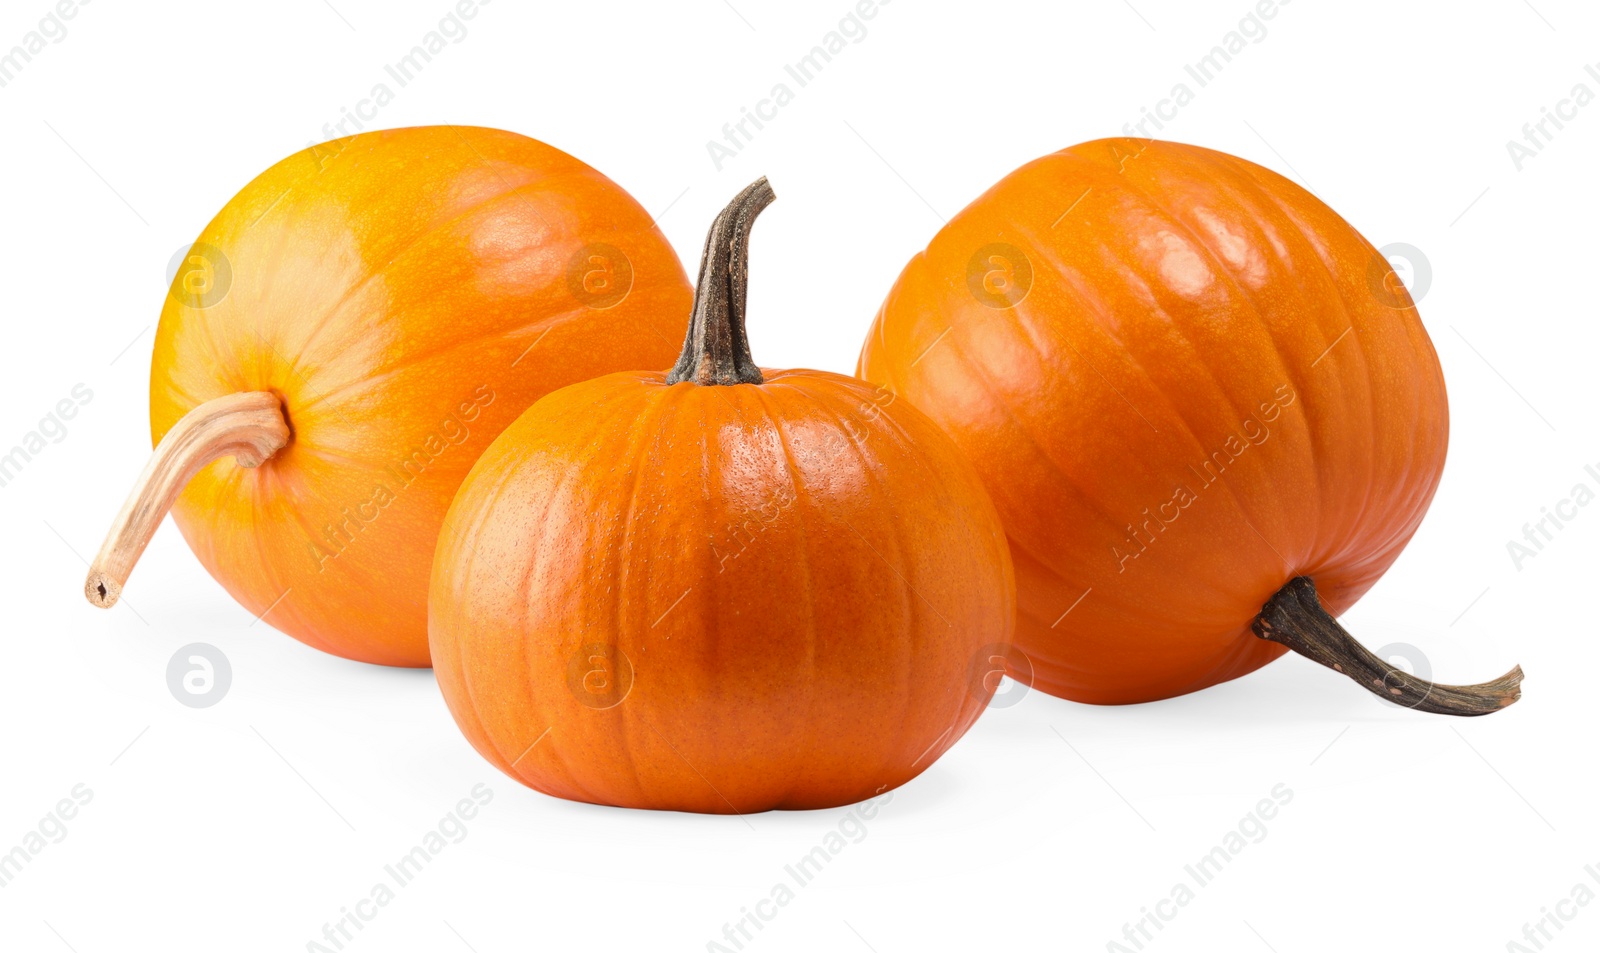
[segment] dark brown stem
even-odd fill
[[[1344,674],[1374,694],[1403,706],[1440,714],[1471,716],[1493,713],[1519,700],[1523,673],[1519,665],[1491,682],[1465,686],[1443,685],[1419,679],[1386,663],[1357,642],[1320,604],[1312,579],[1298,576],[1283,587],[1263,607],[1251,628],[1258,637],[1281,644],[1301,655]]]
[[[751,356],[745,328],[750,230],[755,218],[776,198],[765,176],[741,191],[715,220],[707,236],[696,291],[693,313],[681,355],[667,377],[668,385],[686,381],[701,385],[763,384],[763,377]]]

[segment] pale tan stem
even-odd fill
[[[117,602],[127,578],[182,489],[203,467],[221,457],[232,455],[242,467],[256,467],[289,442],[290,432],[278,396],[268,392],[247,392],[228,395],[202,403],[183,416],[160,441],[112,525],[90,568],[83,592],[91,604],[108,609]]]

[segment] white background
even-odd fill
[[[760,363],[850,371],[870,318],[902,264],[959,208],[1023,161],[1078,141],[1115,134],[1184,81],[1196,94],[1162,135],[1237,153],[1304,182],[1380,246],[1403,241],[1424,252],[1432,277],[1419,305],[1450,385],[1453,433],[1445,479],[1420,533],[1389,574],[1344,620],[1368,645],[1411,644],[1446,682],[1486,679],[1521,661],[1529,674],[1523,703],[1491,718],[1456,720],[1393,709],[1299,657],[1197,695],[1139,707],[1089,708],[1036,693],[988,714],[942,761],[895,796],[745,950],[1106,949],[1280,783],[1294,798],[1145,948],[1159,950],[1504,949],[1547,910],[1574,916],[1545,948],[1595,949],[1600,906],[1565,903],[1600,855],[1592,780],[1597,505],[1586,506],[1538,556],[1515,566],[1506,544],[1600,470],[1594,400],[1598,103],[1585,107],[1519,172],[1505,146],[1582,81],[1599,95],[1600,10],[1576,0],[1485,0],[1475,3],[1295,0],[1204,89],[1184,73],[1252,9],[1249,0],[893,2],[722,171],[705,148],[853,8],[855,0],[530,3],[496,0],[374,120],[378,127],[457,122],[510,128],[569,150],[623,184],[652,212],[692,269],[710,216],[747,181],[769,174],[780,198],[756,230],[750,333]],[[320,654],[252,619],[210,580],[169,524],[145,555],[122,606],[104,614],[81,599],[83,567],[149,450],[145,384],[169,259],[252,175],[317,139],[454,7],[451,0],[283,0],[255,5],[97,1],[0,91],[0,446],[10,448],[80,382],[94,394],[68,428],[1,491],[0,853],[16,845],[78,783],[94,798],[0,895],[0,949],[37,951],[303,951],[481,781],[494,800],[346,949],[360,951],[705,950],[850,812],[703,818],[564,803],[522,788],[482,762],[454,728],[429,672],[377,669]],[[167,659],[189,642],[212,643],[232,660],[232,691],[212,709],[181,707],[166,686]],[[3,0],[0,51],[23,39],[54,0]]]

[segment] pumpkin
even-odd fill
[[[854,802],[898,786],[924,770],[967,730],[989,699],[1014,621],[1014,585],[1003,529],[970,464],[926,416],[857,379],[818,371],[758,369],[744,333],[749,228],[774,195],[764,178],[745,190],[717,217],[706,244],[691,324],[678,364],[670,371],[619,373],[567,387],[539,400],[492,444],[464,481],[441,530],[428,607],[435,674],[452,714],[472,745],[500,770],[534,789],[563,798],[610,805],[714,813],[820,808]]]
[[[1267,169],[1224,153],[1177,143],[1123,138],[1088,142],[1035,160],[1010,174],[950,221],[904,269],[878,313],[859,358],[858,374],[909,400],[947,430],[977,467],[1006,525],[1017,573],[1019,617],[1012,675],[1056,696],[1100,704],[1143,702],[1192,692],[1252,672],[1291,649],[1342,672],[1385,699],[1430,711],[1481,715],[1517,700],[1521,669],[1481,686],[1435,686],[1376,659],[1334,621],[1381,577],[1416,531],[1438,484],[1446,453],[1448,413],[1441,367],[1412,301],[1386,261],[1354,228],[1310,193]]]
[[[691,289],[676,256],[647,213],[619,185],[550,145],[500,130],[441,126],[370,132],[302,151],[269,168],[229,201],[200,235],[168,294],[156,334],[150,381],[150,421],[156,450],[92,565],[84,592],[94,605],[110,607],[168,508],[201,564],[252,614],[313,647],[346,658],[397,666],[428,666],[426,595],[435,537],[455,490],[483,448],[526,407],[550,391],[590,376],[671,359],[682,336]]]

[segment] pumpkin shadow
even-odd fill
[[[712,833],[753,828],[763,834],[815,833],[822,830],[838,828],[841,822],[851,818],[868,827],[882,822],[885,816],[900,817],[939,813],[959,800],[965,786],[957,771],[936,763],[916,778],[877,797],[832,807],[800,810],[780,809],[741,814],[711,814],[671,810],[619,807],[572,800],[539,794],[539,810],[567,816],[575,823],[606,826],[619,820],[656,822],[668,819],[686,831]]]
[[[986,712],[979,724],[985,731],[1019,739],[1036,735],[1052,726],[1085,734],[1104,727],[1107,731],[1192,732],[1199,730],[1214,734],[1254,733],[1264,721],[1282,727],[1349,724],[1353,721],[1383,720],[1396,714],[1418,716],[1377,698],[1320,667],[1289,658],[1242,677],[1177,697],[1124,705],[1098,705],[1071,701],[1033,689],[1011,707]]]

